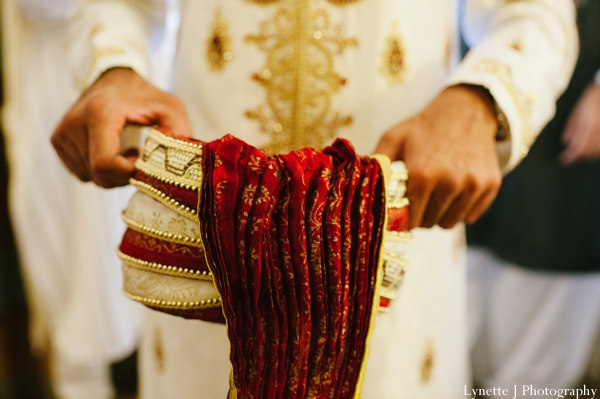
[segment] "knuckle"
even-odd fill
[[[91,97],[87,101],[85,105],[85,110],[86,114],[92,117],[96,117],[103,114],[110,103],[106,100],[105,96],[99,94]]]

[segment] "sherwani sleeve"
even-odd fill
[[[149,80],[150,70],[149,59],[151,43],[159,42],[163,31],[167,7],[166,1],[156,0],[131,0],[125,1],[103,0],[79,0],[69,25],[72,58],[75,64],[77,82],[83,90],[91,85],[103,72],[115,67],[125,67],[130,68],[143,77]]]
[[[573,71],[578,56],[578,40],[575,19],[576,12],[573,0],[467,0],[461,23],[463,37],[471,49],[450,77],[448,84],[452,85],[461,83],[479,85],[488,89],[495,101],[499,117],[506,120],[508,127],[508,138],[498,140],[497,146],[503,171],[507,173],[525,156],[536,137],[555,112],[555,101],[566,87]]]

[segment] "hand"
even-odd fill
[[[406,195],[410,202],[410,217],[409,228],[420,227],[431,227],[437,224],[444,228],[450,228],[460,221],[475,222],[491,203],[499,190],[502,177],[495,145],[495,136],[498,128],[491,96],[484,88],[477,86],[460,85],[447,88],[434,99],[423,111],[393,127],[382,136],[375,152],[387,155],[393,160],[403,160],[409,173]]]
[[[568,165],[585,160],[592,160],[600,158],[600,86],[592,82],[577,103],[568,121],[564,132],[562,138],[565,148],[561,153],[559,157],[560,162],[564,165]]]
[[[67,113],[53,133],[51,141],[55,149],[65,165],[82,181],[93,181],[98,185],[105,188],[126,185],[134,169],[132,158],[120,155],[120,135],[126,123],[142,125],[157,125],[165,127],[181,136],[191,136],[191,130],[184,104],[174,95],[162,91],[147,82],[132,70],[125,68],[114,68],[106,72],[91,86],[83,94]]]

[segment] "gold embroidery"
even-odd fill
[[[174,309],[200,309],[217,307],[221,306],[221,300],[212,282],[159,274],[139,269],[135,267],[131,267],[128,263],[124,263],[122,268],[124,275],[124,293],[130,298],[138,302],[149,305],[158,307]]]
[[[338,75],[334,69],[334,55],[342,53],[346,48],[357,46],[356,39],[343,37],[341,27],[332,25],[330,15],[324,8],[312,7],[312,0],[288,0],[277,10],[272,19],[263,23],[258,34],[246,36],[246,41],[254,44],[267,53],[266,65],[261,71],[253,75],[253,79],[266,89],[267,104],[246,112],[245,116],[258,122],[262,132],[270,135],[270,142],[266,148],[271,154],[306,147],[321,147],[328,140],[335,136],[337,130],[352,123],[352,116],[341,116],[337,112],[329,116],[333,94],[346,84],[346,80]]]
[[[108,57],[111,56],[122,55],[126,53],[125,49],[115,46],[108,46],[104,47],[94,48],[93,52],[94,60],[96,61],[102,58]]]
[[[535,101],[534,96],[529,96],[517,89],[514,83],[511,70],[509,66],[502,64],[490,59],[485,59],[475,66],[476,71],[488,73],[495,75],[504,86],[516,105],[520,116],[524,144],[521,149],[521,155],[525,156],[529,150],[530,145],[532,144],[535,138],[531,121],[531,117],[532,107]]]
[[[425,383],[429,382],[431,378],[433,368],[435,364],[435,360],[434,353],[433,344],[431,340],[427,340],[426,349],[425,353],[421,367],[421,382]]]
[[[228,62],[232,60],[233,56],[231,48],[231,40],[229,32],[229,25],[222,15],[220,8],[216,8],[215,15],[211,28],[209,37],[207,41],[206,57],[211,71],[222,71]]]
[[[169,231],[164,231],[144,225],[134,220],[127,216],[123,211],[122,216],[123,221],[132,229],[159,239],[169,241],[180,244],[188,245],[196,247],[203,248],[200,238],[196,238],[173,233]]]
[[[399,30],[397,22],[393,21],[390,32],[386,40],[386,45],[383,54],[383,63],[381,69],[382,74],[386,77],[390,85],[398,85],[404,82],[406,71],[406,65],[405,50],[402,42],[402,38]]]
[[[173,185],[183,188],[197,191],[201,182],[202,174],[202,149],[201,145],[194,144],[175,139],[168,137],[153,129],[149,129],[149,136],[139,158],[137,159],[135,167],[152,177]]]

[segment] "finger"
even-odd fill
[[[564,149],[559,155],[559,159],[560,163],[566,166],[573,164],[581,158],[585,151],[586,144],[585,139],[588,134],[583,130],[574,133]]]
[[[402,159],[402,144],[403,136],[399,131],[393,130],[395,131],[389,131],[384,134],[379,141],[374,151],[375,154],[379,154],[387,156],[390,160],[394,161]]]
[[[87,148],[87,139],[85,135],[81,133],[82,126],[77,123],[65,123],[64,119],[56,128],[51,137],[51,142],[60,158],[67,168],[80,180],[86,182],[91,180],[91,174],[89,168]]]
[[[407,189],[406,196],[410,203],[409,210],[409,229],[411,229],[422,226],[423,217],[430,201],[431,191],[432,186],[427,180],[422,178],[415,172],[414,175],[409,178],[407,182]],[[412,173],[409,169],[409,175]]]
[[[575,135],[578,129],[579,121],[579,113],[576,109],[570,116],[565,127],[565,129],[561,138],[563,144],[567,145]]]
[[[466,190],[457,197],[448,209],[446,213],[442,216],[440,222],[438,223],[440,227],[447,229],[454,227],[458,223],[464,220],[467,214],[474,204],[476,203],[477,199],[473,190]]]
[[[432,227],[440,222],[460,193],[456,189],[456,184],[452,181],[448,181],[448,182],[438,185],[431,196],[423,217],[423,220],[421,224],[422,227]]]
[[[126,185],[134,170],[133,162],[120,155],[120,135],[126,123],[126,117],[115,109],[104,104],[91,104],[88,113],[89,160],[92,177],[95,183],[102,187],[108,188],[118,186]]]
[[[490,206],[496,197],[498,193],[498,188],[492,188],[484,193],[478,200],[471,209],[467,216],[466,215],[465,222],[468,224],[472,224],[476,222]]]
[[[63,163],[71,173],[73,173],[80,181],[85,182],[91,181],[91,175],[88,169],[83,167],[82,166],[78,158],[72,156],[72,151],[64,150],[62,146],[59,144],[54,146],[56,152]]]

